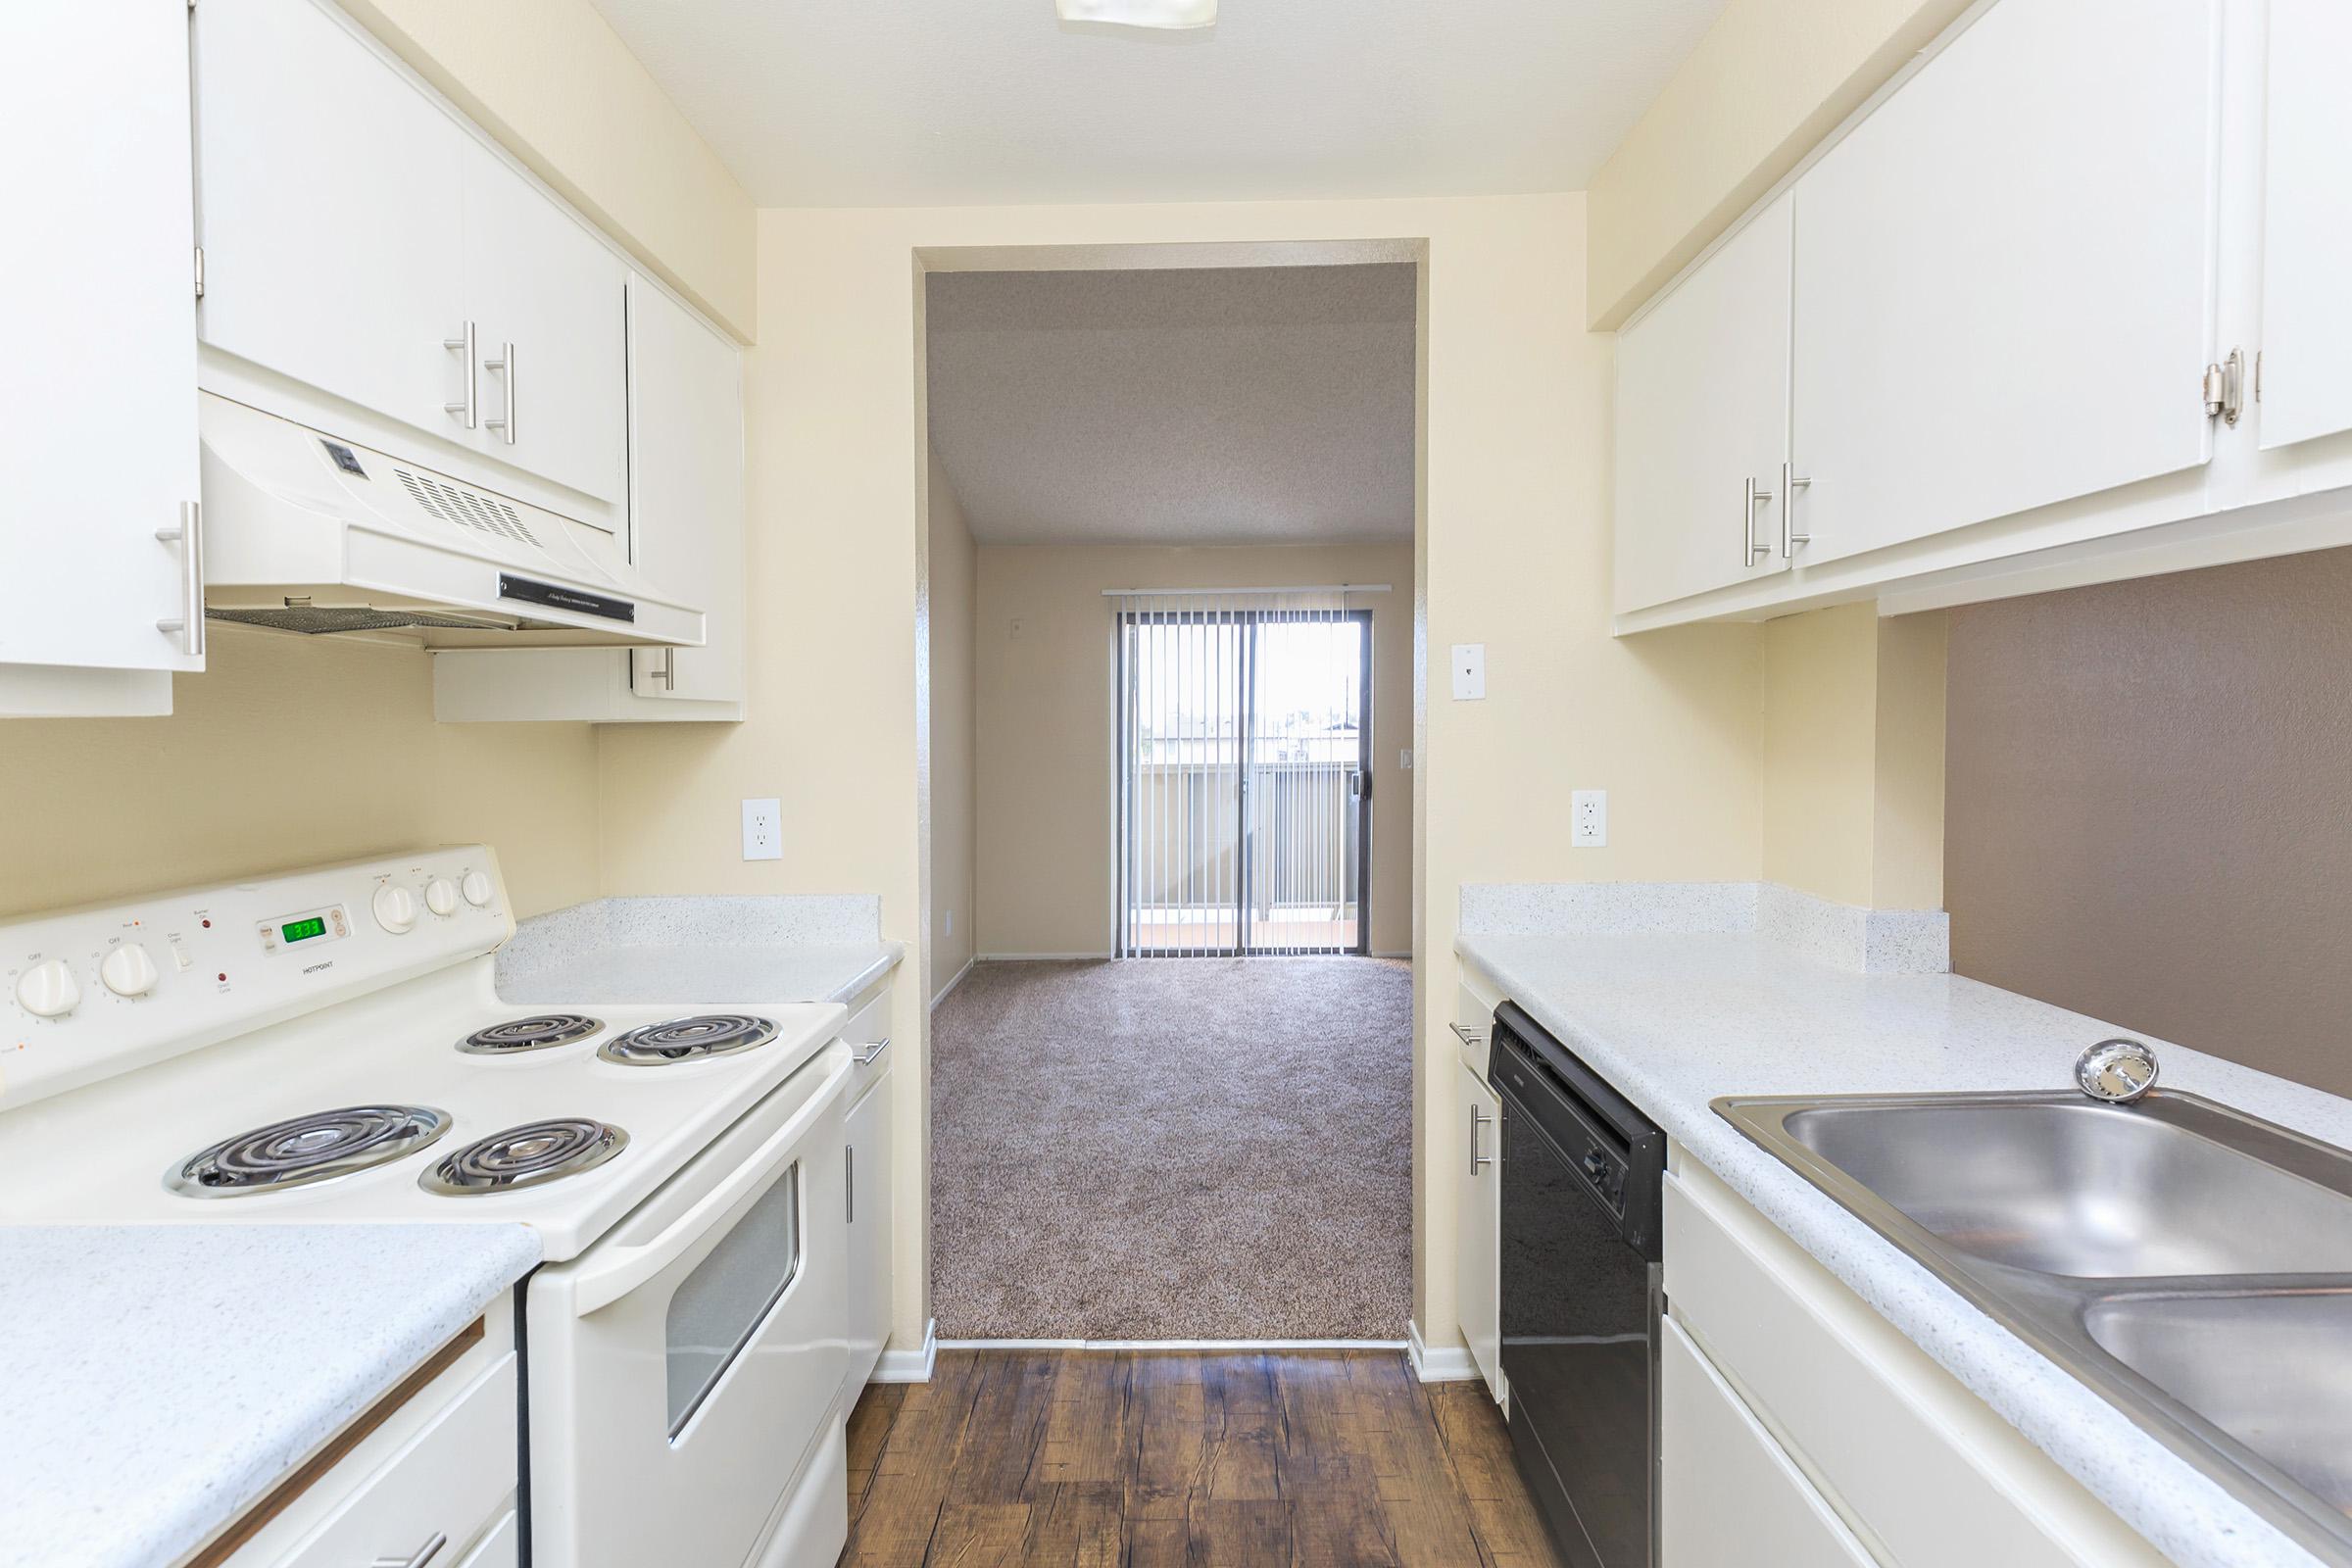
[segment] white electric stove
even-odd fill
[[[517,1007],[497,999],[492,955],[514,929],[493,855],[476,845],[193,889],[0,924],[0,1223],[520,1222],[539,1234],[546,1264],[525,1283],[532,1560],[536,1565],[830,1563],[842,1541],[838,1394],[847,1362],[843,1098],[852,1070],[841,1006],[726,998],[687,1006]]]

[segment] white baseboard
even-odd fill
[[[1200,1351],[1212,1352],[1338,1350],[1405,1350],[1407,1342],[1393,1340],[1293,1340],[1271,1339],[1185,1340],[1018,1339],[973,1339],[939,1341],[941,1348],[963,1350],[1132,1351]]]
[[[975,961],[999,962],[1091,960],[1104,960],[1112,957],[1108,952],[1095,951],[1089,952],[1038,953],[988,953],[976,955]]]
[[[969,959],[931,1000],[931,1007],[935,1010],[971,973],[977,958]]]
[[[1416,1373],[1422,1382],[1462,1381],[1478,1378],[1479,1373],[1466,1345],[1431,1348],[1425,1342],[1417,1322],[1408,1324],[1407,1354]]]
[[[928,1383],[932,1378],[938,1347],[935,1320],[926,1320],[923,1345],[918,1351],[886,1347],[869,1378],[869,1383]]]

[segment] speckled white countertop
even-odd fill
[[[1709,1102],[1728,1094],[1833,1094],[2051,1089],[2064,1087],[2080,1050],[2122,1029],[1969,980],[1942,974],[1869,974],[1832,967],[1751,934],[1687,933],[1638,935],[1463,935],[1456,951],[1653,1117],[1688,1155],[1697,1157],[2182,1568],[2308,1568],[2315,1559],[2078,1381],[2034,1350],[1716,1114]],[[2328,1142],[2352,1147],[2352,1102],[2154,1039],[2166,1086],[2200,1094]]]
[[[559,1004],[849,1002],[889,972],[903,958],[904,946],[879,937],[879,899],[855,896],[684,896],[616,898],[596,901],[524,920],[497,957],[498,994],[507,1002]]]
[[[0,1568],[149,1568],[177,1561],[231,1524],[309,1455],[457,1334],[540,1259],[536,1234],[521,1225],[246,1225],[0,1228]]]

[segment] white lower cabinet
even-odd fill
[[[850,1294],[849,1308],[851,1356],[845,1387],[852,1401],[872,1373],[888,1336],[890,1312],[890,1158],[889,1082],[887,1073],[850,1112],[847,1150]]]
[[[878,995],[855,1008],[842,1036],[861,1064],[852,1086],[845,1156],[846,1215],[849,1227],[848,1261],[849,1362],[844,1382],[842,1408],[851,1409],[879,1360],[890,1334],[893,1272],[891,1249],[893,1142],[891,1112],[889,978]]]
[[[1720,1568],[1739,1563],[1772,1564],[1776,1568],[1868,1568],[1874,1560],[1682,1329],[1670,1320],[1662,1329],[1660,1370],[1659,1568]]]
[[[514,1568],[519,1557],[519,1370],[510,1299],[502,1296],[484,1313],[483,1334],[433,1379],[386,1411],[369,1412],[378,1424],[258,1527],[239,1522],[250,1533],[224,1560],[200,1552],[197,1562],[220,1561],[221,1568],[348,1568],[355,1564],[446,1561],[460,1568]]]
[[[1667,1324],[1661,1415],[1664,1568],[1709,1568],[1728,1563],[1881,1563],[1925,1568],[2161,1568],[2168,1560],[2001,1417],[1711,1173],[1677,1151],[1664,1206]]]
[[[1457,1076],[1465,1150],[1456,1166],[1454,1184],[1456,1211],[1456,1301],[1460,1327],[1478,1372],[1500,1398],[1498,1258],[1499,1244],[1500,1134],[1498,1102],[1484,1080],[1465,1065]]]

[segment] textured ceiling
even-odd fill
[[[1185,270],[933,273],[928,282],[928,391],[931,438],[976,539],[984,543],[1254,544],[1412,536],[1416,279],[1411,265]]]
[[[628,46],[762,206],[859,206],[1165,201],[1580,190],[1722,8],[1721,0],[1223,0],[1215,28],[1174,34],[1057,23],[1053,0],[593,0]]]

